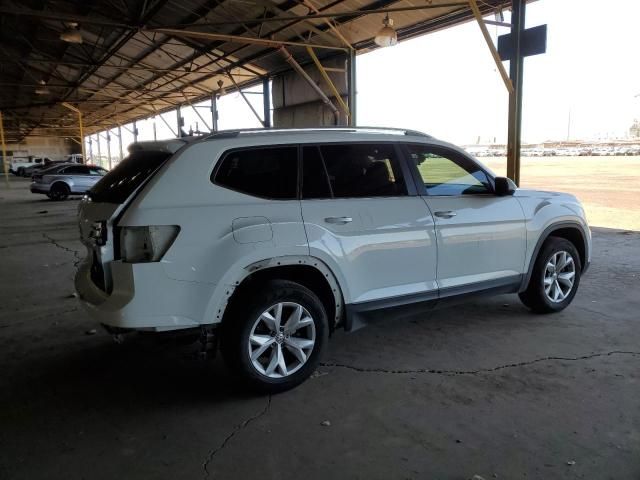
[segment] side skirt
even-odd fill
[[[381,312],[405,315],[422,313],[437,308],[463,303],[475,298],[518,292],[523,280],[523,275],[515,275],[509,277],[466,285],[446,288],[440,290],[400,296],[366,302],[349,304],[345,305],[345,320],[344,327],[347,332],[355,331],[365,326],[376,312]]]

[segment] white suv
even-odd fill
[[[523,303],[536,312],[556,312],[570,304],[590,260],[591,238],[583,209],[576,198],[567,194],[516,189],[509,179],[496,176],[461,149],[418,132],[368,129],[311,129],[218,132],[205,138],[133,144],[130,155],[96,185],[79,207],[80,231],[88,253],[77,274],[76,286],[80,299],[91,315],[113,333],[135,330],[165,331],[195,327],[216,335],[227,363],[250,384],[272,392],[292,387],[310,375],[319,362],[330,332],[340,326],[350,331],[363,324],[369,311],[400,306],[431,306],[474,294],[519,293]]]

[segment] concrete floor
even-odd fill
[[[26,181],[14,179],[10,190],[0,185],[0,479],[17,479],[210,478],[399,479],[536,478],[640,479],[640,233],[594,228],[594,261],[572,306],[556,316],[535,316],[523,308],[515,296],[502,296],[420,316],[399,318],[391,315],[354,334],[336,333],[331,342],[325,362],[313,378],[294,390],[271,398],[239,393],[220,361],[194,361],[182,347],[138,337],[119,345],[85,317],[71,294],[74,268],[82,254],[74,215],[78,200],[55,202],[28,193]],[[97,327],[95,336],[84,332]]]

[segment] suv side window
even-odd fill
[[[67,174],[84,175],[89,175],[89,171],[87,167],[83,166],[73,166],[65,168],[61,173]]]
[[[407,145],[410,161],[414,163],[429,195],[442,196],[453,196],[473,194],[490,194],[494,191],[487,175],[476,163],[457,153],[440,147],[413,144]]]
[[[297,146],[287,146],[285,147],[265,147],[253,148],[231,151],[225,155],[214,172],[213,182],[224,187],[254,196],[272,199],[284,200],[297,198]]]
[[[403,196],[407,195],[407,190],[399,162],[396,155],[396,151],[393,144],[365,144],[355,143],[330,145],[308,146],[303,147],[303,198],[349,198]]]

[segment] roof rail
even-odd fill
[[[321,127],[301,128],[254,128],[240,129],[222,130],[208,134],[205,138],[210,139],[231,138],[236,137],[242,134],[263,133],[267,132],[274,133],[308,132],[335,131],[341,132],[380,133],[388,133],[411,136],[418,136],[432,138],[430,135],[416,130],[388,127],[381,127],[359,126],[353,127],[343,126],[319,126]]]

